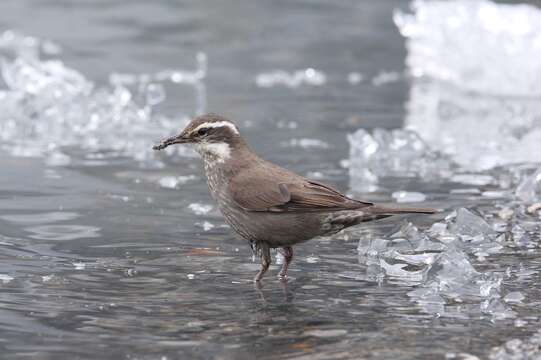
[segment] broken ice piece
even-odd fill
[[[51,166],[66,166],[70,164],[71,160],[70,156],[67,155],[61,152],[55,151],[48,156],[45,161],[46,165]]]
[[[364,76],[361,73],[357,72],[352,72],[348,74],[348,82],[352,85],[356,85],[360,83],[364,80]]]
[[[490,236],[495,235],[495,233],[491,226],[480,216],[475,214],[469,210],[465,208],[459,208],[455,219],[453,223],[450,224],[449,229],[452,232],[458,235],[464,235],[472,237],[480,236]]]
[[[474,195],[481,194],[481,192],[479,189],[475,188],[465,188],[461,189],[452,189],[450,190],[450,194],[461,194]]]
[[[188,206],[190,210],[191,210],[197,215],[205,215],[209,213],[212,210],[213,206],[208,204],[194,203],[192,203]]]
[[[392,193],[392,197],[399,203],[418,202],[422,202],[426,200],[426,195],[422,193],[418,192],[397,191]]]
[[[454,182],[466,184],[471,185],[475,185],[479,186],[486,185],[494,183],[495,179],[489,175],[475,174],[457,174],[452,176],[450,180]]]
[[[530,214],[536,214],[536,213],[540,212],[541,208],[541,203],[534,203],[527,208],[527,212]]]
[[[525,297],[522,293],[518,291],[508,293],[504,298],[504,301],[507,302],[511,302],[518,303],[523,302],[521,301],[525,299]]]
[[[514,194],[521,200],[525,202],[530,203],[541,200],[541,168],[534,173],[530,176],[526,177],[518,186]]]
[[[384,269],[386,275],[397,280],[408,283],[413,284],[422,282],[425,273],[425,269],[419,270],[407,270],[409,264],[400,263],[394,264],[390,264],[384,260],[380,258],[380,265],[382,269]]]
[[[281,70],[277,70],[270,72],[257,74],[256,83],[258,87],[268,88],[277,85],[283,85],[291,88],[295,88],[302,85],[322,86],[326,81],[326,75],[321,71],[311,68],[300,70],[291,73]]]
[[[215,226],[215,225],[207,221],[202,222],[204,223],[196,223],[196,225],[202,227],[204,231],[208,231],[212,230]]]
[[[13,277],[5,274],[0,274],[0,282],[3,282],[1,283],[6,284],[10,282],[14,279]]]
[[[396,82],[401,79],[401,74],[397,72],[393,71],[382,71],[376,75],[372,80],[372,84],[375,86],[379,86],[390,83]]]

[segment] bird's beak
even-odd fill
[[[165,139],[160,142],[160,144],[153,146],[154,151],[155,150],[160,150],[164,149],[170,145],[177,144],[179,144],[191,142],[190,138],[186,137],[182,132],[180,135],[178,135]]]

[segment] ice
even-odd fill
[[[524,248],[536,248],[537,246],[536,242],[532,240],[530,236],[526,230],[520,225],[518,224],[514,224],[511,229],[512,239],[516,246]]]
[[[208,231],[212,230],[215,226],[215,225],[207,221],[202,222],[204,223],[196,223],[196,225],[202,227],[205,232]]]
[[[387,276],[402,283],[406,283],[411,284],[419,283],[423,280],[424,274],[424,270],[408,270],[408,264],[401,263],[391,264],[384,259],[380,259],[380,265],[383,270]]]
[[[495,274],[488,274],[480,273],[473,267],[465,254],[459,250],[452,247],[450,247],[438,256],[426,274],[426,279],[423,285],[409,293],[409,296],[417,300],[421,300],[428,296],[433,296],[437,295],[447,299],[460,302],[472,299],[485,298],[498,298],[499,294],[502,278]]]
[[[10,282],[14,279],[13,277],[6,274],[0,274],[0,282],[3,282],[1,283],[6,284]]]
[[[396,82],[401,79],[401,74],[397,72],[393,71],[383,71],[378,74],[372,79],[372,84],[375,86],[379,86],[390,83]]]
[[[399,10],[394,13],[394,20],[402,35],[407,38],[407,64],[413,76],[426,76],[443,81],[465,90],[488,94],[499,95],[530,96],[541,95],[541,64],[537,59],[541,58],[541,10],[535,6],[499,4],[484,0],[425,1],[417,0],[412,3],[413,14],[405,14]]]
[[[434,150],[446,155],[464,171],[477,172],[491,169],[498,166],[528,162],[539,163],[539,143],[541,143],[541,124],[538,120],[541,116],[541,103],[536,98],[495,97],[481,94],[473,95],[437,82],[433,80],[414,79],[411,85],[405,124],[406,129],[416,132],[423,141]]]
[[[74,146],[95,154],[104,153],[116,154],[112,157],[127,156],[141,163],[143,167],[152,168],[163,166],[151,149],[152,144],[166,134],[178,131],[188,117],[170,118],[154,113],[152,107],[167,100],[163,82],[182,83],[195,87],[198,97],[197,113],[203,103],[201,89],[202,83],[206,75],[206,59],[204,55],[198,54],[198,68],[193,71],[167,70],[152,74],[110,74],[110,86],[97,87],[80,72],[67,66],[61,59],[53,57],[60,51],[50,42],[25,36],[11,30],[0,34],[0,51],[6,54],[0,62],[0,71],[5,89],[0,89],[0,142],[2,150],[16,156],[45,156],[49,165],[64,166],[74,161],[65,149]],[[44,60],[39,55],[46,52],[51,58]],[[111,160],[110,156],[102,159],[102,163]],[[169,151],[163,154],[173,154]]]
[[[305,149],[316,148],[325,149],[329,148],[329,144],[319,139],[305,138],[295,138],[287,142],[282,145],[293,147],[297,147]]]
[[[541,10],[533,6],[496,4],[488,1],[455,0],[451,1],[413,1],[413,15],[407,15],[397,11],[394,16],[395,22],[407,40],[407,65],[413,77],[407,107],[406,128],[417,132],[422,139],[435,150],[448,156],[463,169],[478,171],[490,169],[502,165],[525,162],[539,162],[539,144],[541,140],[541,104],[536,97],[541,96],[541,64],[537,60],[541,54]]]
[[[504,298],[504,301],[509,302],[518,303],[523,302],[521,301],[525,299],[525,296],[519,291],[509,292]]]
[[[486,314],[490,314],[494,320],[502,320],[510,318],[516,318],[516,313],[508,308],[505,303],[500,300],[501,299],[493,298],[492,299],[488,299],[482,302],[480,307],[482,312]]]
[[[418,202],[422,202],[426,200],[426,195],[422,193],[418,192],[397,191],[392,193],[392,197],[399,203]]]
[[[481,235],[484,239],[485,236],[495,236],[495,232],[489,224],[480,216],[465,208],[460,208],[456,211],[457,213],[456,217],[453,222],[450,226],[450,231],[458,235],[462,236],[466,236],[470,238],[474,238]]]
[[[532,203],[541,200],[541,167],[530,176],[528,176],[522,180],[516,189],[515,194],[519,199],[527,203]]]
[[[538,330],[535,334],[528,338],[524,339],[514,339],[506,341],[503,345],[492,348],[489,355],[489,360],[519,360],[528,359],[537,360],[541,358],[541,330]]]
[[[415,132],[407,130],[397,129],[390,131],[382,129],[377,129],[371,134],[362,128],[347,136],[350,144],[349,165],[350,179],[352,188],[359,191],[372,191],[376,189],[379,177],[392,176],[402,177],[415,176],[421,176],[426,178],[448,176],[452,165],[448,160],[431,151]]]
[[[76,263],[72,263],[75,268],[75,270],[84,270],[86,268],[86,264],[82,262],[74,262]]]
[[[348,82],[352,85],[356,85],[360,83],[364,80],[364,75],[358,72],[352,72],[347,75]]]
[[[311,68],[299,70],[292,73],[282,70],[276,70],[269,72],[261,73],[256,76],[256,83],[258,87],[268,88],[280,85],[292,88],[298,87],[302,85],[320,86],[326,84],[326,75],[321,71]]]
[[[192,203],[188,206],[190,210],[191,210],[197,215],[205,215],[209,213],[213,208],[213,206],[208,204],[194,203]]]
[[[186,184],[190,181],[197,179],[197,176],[193,175],[189,175],[185,176],[165,176],[159,179],[158,182],[159,185],[164,188],[174,189],[178,188],[182,185]]]
[[[45,161],[46,165],[53,166],[65,166],[70,164],[71,160],[70,156],[58,151],[49,154]]]
[[[463,174],[455,174],[450,178],[450,182],[451,181],[464,184],[481,186],[485,185],[494,184],[496,181],[493,176],[484,174],[467,174],[461,173]]]
[[[443,221],[432,224],[429,229],[423,230],[408,222],[404,222],[399,229],[383,236],[369,234],[360,239],[358,246],[359,262],[366,265],[367,274],[382,274],[390,281],[416,287],[409,292],[411,299],[420,305],[425,311],[442,314],[447,304],[459,302],[477,302],[480,306],[480,310],[496,319],[506,318],[515,316],[501,300],[501,287],[503,276],[499,273],[490,271],[485,273],[476,270],[472,263],[470,255],[475,255],[481,261],[492,254],[500,252],[503,247],[496,239],[497,234],[483,217],[466,208],[458,208]]]
[[[344,329],[317,329],[313,330],[309,330],[304,332],[303,335],[306,336],[310,336],[320,338],[326,338],[343,337],[348,334],[348,331]]]

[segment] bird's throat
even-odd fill
[[[205,161],[216,162],[224,162],[231,157],[231,149],[230,145],[224,142],[216,143],[203,142],[196,145],[196,151],[201,154]]]

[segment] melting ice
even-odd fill
[[[153,158],[151,143],[165,134],[179,128],[179,120],[152,114],[152,108],[166,99],[163,82],[182,83],[193,85],[201,84],[206,74],[206,58],[203,53],[197,56],[198,68],[194,71],[166,70],[153,74],[111,74],[110,86],[98,87],[77,70],[68,67],[58,58],[43,60],[41,54],[55,55],[61,50],[50,42],[22,35],[12,31],[0,33],[0,51],[6,55],[1,61],[1,78],[5,86],[0,91],[0,138],[4,150],[19,156],[47,156],[47,163],[51,165],[68,165],[72,159],[62,150],[69,145],[83,148],[90,152],[108,152],[120,156],[128,156],[142,162]]]

